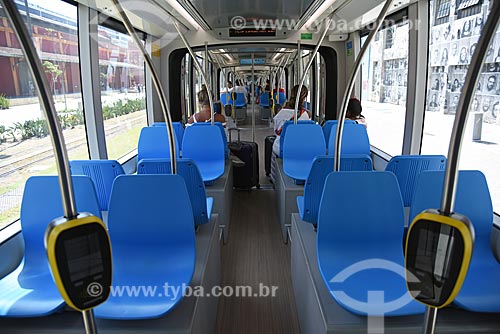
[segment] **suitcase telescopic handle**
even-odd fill
[[[228,128],[229,137],[229,141],[232,142],[232,137],[231,135],[233,131],[237,131],[238,137],[238,143],[242,142],[241,141],[240,133],[240,129],[238,128],[230,128],[229,130]]]

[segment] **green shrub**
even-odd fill
[[[41,138],[46,136],[49,134],[48,130],[47,121],[40,119],[35,120],[29,120],[22,123],[15,123],[15,129],[21,131],[21,137],[23,140],[35,137]]]
[[[6,98],[4,94],[0,94],[0,109],[8,109],[10,107],[10,103],[8,99]]]
[[[126,102],[119,100],[115,102],[111,105],[106,105],[102,107],[103,115],[105,120],[124,115],[145,109],[146,107],[145,99],[137,99],[133,100],[126,100]]]
[[[0,125],[0,143],[6,142],[4,141],[6,140],[5,135],[7,130],[5,126],[4,125]]]

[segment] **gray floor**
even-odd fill
[[[291,281],[290,262],[290,248],[282,242],[276,203],[276,194],[264,172],[264,138],[274,132],[265,121],[257,120],[256,133],[256,141],[259,147],[260,179],[263,190],[241,191],[235,191],[231,221],[231,238],[229,243],[222,248],[222,286],[251,286],[255,292],[259,290],[259,283],[270,287],[274,286],[278,287],[276,297],[232,297],[219,299],[217,323],[216,327],[217,333],[299,333],[299,327]],[[252,140],[250,116],[244,124],[239,123],[238,127],[244,128],[241,132],[242,140]]]

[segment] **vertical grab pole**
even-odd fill
[[[209,74],[209,66],[208,59],[209,61],[208,47],[208,43],[206,40],[204,44],[205,46],[205,64],[204,62],[205,72],[210,80],[208,80],[208,83],[211,85],[206,87],[208,91],[208,88],[213,88],[212,85],[211,79],[211,75],[207,75]]]
[[[291,53],[289,53],[288,56],[283,56],[283,58],[280,63],[279,68],[279,73],[277,82],[278,88],[278,96],[279,94],[279,90],[283,73],[287,63],[288,63],[289,59],[290,59]]]
[[[301,91],[304,84],[307,73],[308,72],[321,45],[325,38],[328,31],[329,31],[330,27],[334,20],[334,15],[340,10],[346,7],[352,0],[343,4],[343,5],[336,9],[326,18],[327,22],[325,29],[322,34],[313,52],[312,56],[309,61],[304,72],[302,72],[302,61],[300,45],[300,39],[298,45],[298,51],[297,58],[299,62],[299,73],[301,74],[300,78],[300,83],[298,88],[294,111],[294,124],[297,124],[298,120],[297,121],[297,116]]]
[[[53,97],[46,78],[41,62],[31,38],[13,0],[1,0],[7,16],[11,23],[14,31],[27,60],[29,70],[32,76],[36,88],[45,114],[52,143],[58,172],[64,215],[67,219],[73,219],[77,217],[77,213],[73,187],[69,166],[69,161],[64,139],[60,125],[58,120]],[[82,312],[83,320],[86,334],[96,334],[97,332],[93,310],[91,309]]]
[[[443,215],[448,216],[453,213],[455,201],[459,162],[462,143],[468,116],[468,112],[470,108],[472,99],[475,93],[480,73],[489,48],[489,44],[495,35],[500,17],[500,1],[493,1],[492,7],[487,21],[484,27],[471,61],[465,80],[466,84],[460,97],[455,118],[454,125],[450,141],[446,170],[443,188],[443,193],[440,212]],[[437,308],[427,307],[425,315],[424,329],[423,334],[434,334],[437,317]]]
[[[112,0],[124,24],[126,29],[143,55],[147,66],[152,77],[155,88],[156,89],[160,99],[160,103],[162,110],[165,119],[169,142],[170,147],[171,167],[172,174],[177,174],[177,163],[175,134],[170,113],[169,106],[166,97],[166,95],[160,82],[160,78],[151,58],[135,31],[122,6],[121,5],[119,0]],[[194,59],[195,63],[196,59]]]
[[[297,67],[296,83],[300,82],[300,78],[302,77],[302,73],[301,58],[301,53],[302,55],[301,48],[301,42],[302,41],[298,40],[297,45]]]
[[[345,121],[348,103],[355,83],[355,80],[360,68],[361,62],[371,42],[380,28],[391,5],[394,0],[387,0],[375,22],[374,29],[371,31],[360,52],[356,59],[353,69],[347,83],[347,87],[344,93],[337,126],[335,151],[334,156],[334,171],[340,171],[340,164],[341,142],[343,132],[344,122]]]
[[[255,101],[256,100],[252,101],[252,141],[255,142]],[[254,54],[253,52],[251,56],[252,62],[252,70],[251,68],[252,74],[252,81],[254,77],[254,70],[255,72],[254,65]],[[255,85],[256,84],[252,85],[252,95],[255,95]]]
[[[52,143],[58,172],[64,212],[65,218],[72,219],[77,216],[73,187],[69,168],[67,152],[64,139],[57,116],[57,112],[54,105],[52,93],[46,80],[43,67],[35,47],[24,23],[13,0],[2,0],[8,18],[12,24],[12,27],[20,43],[22,49],[26,57],[27,63],[40,99],[45,114]]]
[[[214,58],[217,63],[218,66],[222,73],[223,77],[222,83],[224,87],[226,87],[225,82],[225,70],[222,68],[218,55],[215,55],[214,53]],[[215,88],[215,85],[212,87]],[[215,84],[217,81],[216,79]],[[223,106],[224,108],[224,105]]]
[[[182,33],[176,20],[171,14],[167,12],[171,17],[172,17],[174,26],[176,29],[183,42],[192,58],[198,72],[201,73],[203,81],[207,87],[207,89],[209,93],[209,99],[211,111],[211,123],[213,126],[215,122],[214,119],[214,106],[211,87],[208,83],[207,76],[205,72],[204,72],[196,58],[196,57],[192,49],[186,39],[183,33]],[[114,0],[112,1],[116,1],[118,0]]]
[[[291,57],[292,53],[290,52],[283,64],[278,84],[280,84],[284,73],[285,73],[285,69]],[[287,89],[289,88],[287,87],[286,87]]]

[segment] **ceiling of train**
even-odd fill
[[[276,67],[284,63],[290,64],[295,58],[296,60],[297,49],[288,47],[288,48],[276,45],[265,47],[255,47],[251,45],[243,45],[245,46],[232,47],[221,49],[217,49],[211,50],[212,58],[217,58],[222,66],[234,68],[238,71],[246,72],[248,73],[251,71],[252,53],[254,57],[254,65],[255,71],[267,71],[272,67]]]
[[[248,19],[279,19],[298,20],[314,1],[312,0],[258,0],[246,1],[224,0],[207,1],[205,0],[188,0],[196,9],[210,26],[212,28],[220,28],[229,27],[232,18],[238,16]],[[185,2],[181,0],[180,3]]]

